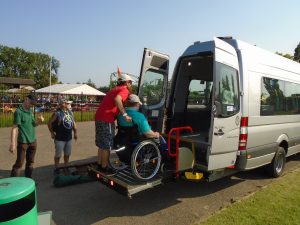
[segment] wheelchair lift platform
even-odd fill
[[[89,166],[88,169],[90,175],[95,177],[99,182],[105,185],[111,189],[121,194],[127,196],[130,200],[133,195],[145,190],[149,189],[162,184],[173,177],[174,177],[174,173],[169,173],[168,175],[165,173],[163,174],[159,172],[158,174],[151,179],[146,181],[142,181],[136,178],[133,174],[130,167],[128,167],[122,170],[117,171],[115,175],[107,175],[97,170],[94,166]]]

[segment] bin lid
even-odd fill
[[[35,189],[35,183],[32,179],[23,177],[9,177],[11,178],[6,178],[0,179],[0,205],[3,204],[10,203],[23,198],[24,197],[32,193]]]

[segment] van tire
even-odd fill
[[[276,178],[282,175],[282,173],[283,173],[286,161],[286,156],[285,158],[286,153],[283,147],[278,147],[278,149],[272,161],[268,166],[267,164],[267,171],[269,175],[275,178]]]

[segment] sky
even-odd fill
[[[299,27],[300,15],[300,0],[294,0],[202,0],[153,0],[149,1],[135,0],[30,0],[0,0],[0,44],[12,47],[19,47],[31,52],[41,52],[52,56],[60,61],[60,67],[58,73],[59,80],[65,83],[87,82],[89,78],[98,86],[107,86],[111,73],[117,71],[117,66],[122,71],[139,76],[143,51],[145,47],[170,55],[170,68],[169,77],[171,77],[176,61],[188,46],[197,41],[207,41],[219,36],[231,36],[273,52],[281,52],[293,55],[295,49],[300,41],[300,31]]]

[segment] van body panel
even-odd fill
[[[292,146],[288,148],[287,155],[285,156],[290,156],[292,155],[300,152],[300,146],[299,142],[300,144],[300,139],[296,139],[298,140],[294,142],[299,144],[295,145],[297,144],[292,144],[288,146]]]
[[[244,157],[238,157],[238,160],[236,161],[240,162],[237,164],[237,168],[241,169],[242,170],[248,170],[257,168],[265,165],[270,163],[274,157],[275,156],[275,152],[265,155],[263,155],[259,157],[248,159]]]
[[[275,125],[273,121],[273,124],[268,124],[262,123],[261,125],[253,126],[249,126],[248,129],[248,140],[247,144],[248,148],[252,148],[258,146],[262,146],[271,143],[277,143],[278,145],[283,141],[289,142],[289,140],[297,138],[299,138],[299,131],[300,123],[278,123],[278,121]]]
[[[236,151],[230,151],[232,152],[227,152],[218,154],[210,155],[209,156],[208,162],[210,162],[208,165],[208,171],[215,170],[215,168],[225,168],[231,165],[234,165],[236,160]]]
[[[251,156],[251,158],[261,157],[261,156],[269,154],[274,153],[276,152],[278,148],[278,144],[276,142],[272,142],[274,143],[264,145],[256,146],[258,147],[248,148],[247,151],[247,155]]]
[[[239,66],[236,50],[230,45],[224,41],[219,39],[220,38],[214,38],[214,47],[215,61],[216,61],[229,66],[238,70]]]
[[[227,43],[215,37],[214,42],[215,46],[214,53],[215,60],[214,73],[214,106],[218,112],[218,104],[221,104],[221,107],[230,115],[212,115],[211,136],[210,142],[211,144],[210,151],[208,151],[208,170],[213,170],[222,168],[233,165],[235,164],[238,147],[240,120],[241,114],[239,110],[234,108],[234,103],[223,99],[227,96],[220,91],[216,91],[219,89],[233,93],[232,87],[229,88],[230,85],[225,83],[231,83],[231,79],[235,76],[236,82],[239,82],[239,70],[237,53],[233,47]],[[240,93],[238,83],[234,88],[235,89],[237,101],[239,101],[239,95]],[[222,67],[218,71],[217,63],[221,63]],[[231,113],[235,110],[237,110],[237,113]],[[223,65],[229,66],[225,68]]]

